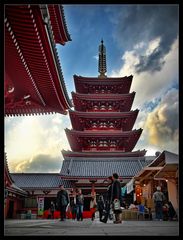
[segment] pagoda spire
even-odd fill
[[[98,72],[101,74],[97,77],[102,78],[108,77],[104,74],[107,72],[106,61],[106,49],[104,45],[103,44],[103,40],[102,38],[101,43],[99,46],[99,57],[98,68]]]

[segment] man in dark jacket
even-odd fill
[[[66,218],[66,208],[69,203],[69,198],[68,194],[63,185],[60,185],[60,190],[57,194],[57,205],[60,211],[60,217],[61,217],[60,221],[64,221]]]
[[[104,223],[107,223],[108,217],[109,219],[110,212],[111,200],[112,200],[111,198],[111,194],[113,181],[113,177],[111,176],[109,176],[108,179],[109,184],[107,190],[107,194],[106,198],[105,205],[104,213],[100,221]]]
[[[117,173],[114,173],[112,177],[113,178],[112,193],[112,204],[114,200],[117,199],[121,202],[120,203],[122,202],[121,189],[121,185],[119,180],[118,179],[119,177]],[[120,210],[114,210],[115,217],[116,221],[115,219],[114,223],[120,223],[122,222],[120,218],[120,215],[122,211]]]

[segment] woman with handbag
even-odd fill
[[[111,193],[111,199],[113,210],[115,215],[115,219],[114,223],[117,224],[122,222],[121,219],[121,211],[122,213],[121,204],[122,200],[121,197],[122,199],[121,192],[121,185],[119,180],[118,179],[119,177],[117,173],[113,173],[113,177],[112,175],[113,181]]]

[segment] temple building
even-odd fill
[[[39,5],[6,5],[5,7],[4,31],[5,35],[5,69],[4,74],[5,90],[5,116],[14,116],[31,115],[53,113],[57,113],[66,114],[68,110],[72,105],[67,92],[59,60],[56,44],[64,45],[71,40],[70,36],[68,32],[62,5],[55,5],[51,4],[47,5],[43,4]]]
[[[133,151],[134,148],[142,132],[142,129],[133,129],[139,110],[131,110],[135,95],[135,92],[130,92],[133,76],[117,77],[107,77],[106,50],[102,39],[99,49],[99,60],[98,65],[99,77],[85,77],[74,75],[74,80],[76,92],[72,92],[74,110],[69,110],[72,129],[65,129],[66,134],[72,151],[62,151],[64,159],[62,168],[60,173],[62,179],[67,179],[71,181],[73,188],[81,188],[86,199],[86,204],[83,208],[87,210],[89,201],[93,194],[99,195],[106,191],[106,178],[114,173],[118,173],[123,187],[135,175],[153,160],[154,157],[145,157],[146,150],[141,150]]]
[[[154,177],[154,169],[158,180],[165,177],[164,173],[173,170],[171,177],[175,177],[173,185],[169,184],[168,188],[177,193],[178,165],[177,155],[165,152],[158,156],[146,156],[146,149],[133,151],[142,133],[142,129],[133,129],[139,110],[131,108],[135,97],[135,92],[130,92],[133,76],[115,77],[107,77],[106,50],[103,40],[99,46],[98,77],[86,77],[74,75],[75,90],[72,94],[72,101],[68,96],[55,44],[63,45],[71,40],[67,28],[62,5],[34,5],[5,5],[5,117],[14,116],[54,113],[65,114],[69,113],[72,129],[64,129],[72,151],[62,150],[63,162],[60,172],[56,173],[10,173],[8,167],[8,156],[4,156],[5,209],[4,207],[5,218],[26,218],[29,212],[36,218],[47,218],[51,201],[55,201],[60,184],[64,185],[71,197],[76,188],[81,188],[84,195],[84,210],[83,217],[91,217],[89,205],[92,194],[100,195],[106,193],[107,185],[106,179],[114,173],[118,173],[122,189],[127,186],[126,196],[132,202],[135,198],[141,200],[145,193],[141,185],[150,180],[149,186],[152,186],[151,181]],[[42,213],[38,212],[40,200],[42,205]],[[55,211],[54,218],[59,218],[59,211]]]

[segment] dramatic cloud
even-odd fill
[[[116,40],[121,47],[127,49],[127,50],[132,48],[134,44],[136,45],[142,42],[148,42],[154,39],[159,38],[160,40],[159,44],[150,54],[146,55],[140,55],[139,62],[135,67],[137,72],[141,72],[148,71],[152,72],[159,71],[163,68],[164,60],[165,55],[169,52],[173,43],[178,35],[178,5],[128,5],[126,6],[119,7],[119,11],[117,16],[115,19],[115,23],[112,19],[116,13],[115,9],[109,7],[108,10],[111,14],[111,20],[116,26],[116,30],[113,35]]]
[[[37,160],[41,157],[40,161],[42,162],[42,156],[45,155],[45,159],[58,159],[63,160],[61,150],[66,148],[66,150],[70,149],[69,145],[64,129],[67,128],[71,128],[69,116],[65,116],[58,114],[53,115],[45,116],[32,116],[24,117],[10,118],[5,124],[6,131],[5,140],[5,151],[7,152],[7,156],[10,168],[10,170],[13,168],[15,169],[16,164],[18,163],[17,167],[27,169],[29,164],[35,159]],[[31,166],[29,167],[30,171],[31,171]],[[27,165],[25,162],[28,160]],[[11,168],[11,165],[15,166]]]
[[[62,164],[61,157],[53,157],[49,155],[44,154],[40,154],[35,156],[31,159],[29,159],[23,160],[15,164],[16,163],[12,163],[11,166],[11,172],[18,172],[23,173],[21,172],[32,173],[59,173],[61,169]]]
[[[136,44],[131,51],[126,51],[122,57],[123,63],[124,63],[119,71],[113,72],[113,76],[125,76],[134,75],[131,90],[136,92],[136,94],[132,108],[133,109],[140,109],[134,128],[142,128],[143,130],[142,134],[134,150],[143,149],[147,149],[147,155],[151,155],[153,152],[167,150],[178,153],[178,40],[175,40],[168,54],[164,58],[165,63],[161,70],[162,71],[151,73],[146,71],[142,73],[137,72],[135,67],[140,61],[140,56],[139,51],[143,50],[146,55],[150,54],[156,49],[159,44],[159,39],[157,38],[146,44],[142,42]]]
[[[147,119],[145,123],[145,129],[148,133],[149,137],[149,143],[155,146],[157,146],[163,149],[172,150],[170,151],[178,152],[178,140],[179,138],[178,133],[179,127],[178,118],[178,91],[175,89],[170,89],[172,90],[168,91],[157,108],[155,108],[153,112],[149,113]],[[166,148],[171,148],[169,149]]]
[[[178,87],[178,40],[176,39],[172,46],[170,51],[164,58],[165,63],[163,67],[160,72],[155,72],[152,74],[149,72],[138,73],[135,67],[140,61],[140,56],[135,44],[131,51],[126,51],[122,57],[123,63],[121,68],[117,71],[113,71],[112,76],[128,76],[132,74],[134,76],[132,82],[131,91],[135,91],[136,93],[135,99],[133,104],[133,108],[139,108],[141,110],[151,102],[152,105],[156,103],[157,104],[159,100],[158,99],[170,88],[174,85]],[[152,51],[158,43],[158,39],[154,39],[148,44],[146,46],[143,51],[147,54]]]

